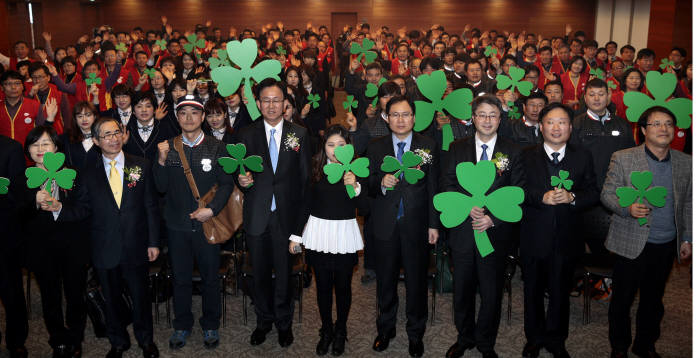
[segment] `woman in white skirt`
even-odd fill
[[[340,125],[334,125],[326,129],[322,140],[323,148],[313,157],[311,191],[309,207],[311,212],[300,242],[291,241],[289,249],[291,253],[301,252],[296,248],[302,243],[306,249],[306,258],[314,270],[317,292],[317,300],[322,322],[319,342],[316,348],[317,355],[325,355],[332,343],[332,355],[338,356],[343,354],[347,335],[346,325],[351,303],[351,283],[354,267],[358,261],[357,251],[363,249],[363,242],[356,219],[356,208],[365,211],[368,207],[366,192],[353,174],[349,172],[344,175],[342,180],[334,184],[329,183],[323,171],[323,166],[330,162],[338,162],[334,154],[335,148],[350,143],[350,136],[348,131]],[[332,319],[332,301],[334,288],[336,295],[336,322],[334,327]],[[350,200],[346,190],[346,185],[352,185],[355,189],[356,196]]]

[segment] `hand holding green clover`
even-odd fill
[[[0,177],[0,195],[8,194],[10,181],[9,179],[4,177]]]
[[[89,77],[85,79],[85,82],[87,86],[92,86],[90,85],[95,84],[100,85],[102,82],[102,78],[97,76],[97,74],[95,73],[91,73],[87,76]]]
[[[218,163],[222,166],[223,170],[228,174],[232,174],[238,171],[240,175],[246,176],[246,168],[255,172],[263,172],[262,157],[254,155],[245,158],[246,152],[246,148],[244,144],[240,143],[238,144],[227,144],[226,148],[231,157],[222,157],[218,159]]]
[[[346,99],[347,100],[343,102],[343,107],[346,111],[351,112],[352,108],[357,108],[358,106],[358,101],[354,99],[354,95],[348,95]]]
[[[392,173],[396,178],[400,178],[403,174],[404,179],[410,184],[414,184],[424,177],[425,173],[421,170],[417,168],[422,162],[423,160],[420,156],[411,151],[406,151],[400,160],[392,156],[385,156],[380,168],[383,172]],[[386,188],[386,190],[393,190],[394,186],[390,188]]]
[[[338,182],[347,172],[352,172],[355,176],[365,178],[369,176],[369,158],[359,158],[352,160],[354,156],[354,147],[350,143],[343,146],[336,147],[334,151],[335,156],[339,163],[328,163],[323,167],[323,171],[327,176],[329,183],[334,184]],[[355,188],[351,185],[346,185],[346,190],[348,195],[351,199],[355,197]]]
[[[361,45],[355,42],[352,43],[350,50],[351,54],[356,54],[358,63],[364,56],[364,61],[365,65],[372,63],[376,58],[378,54],[370,50],[375,46],[375,42],[365,37]]]
[[[564,170],[560,170],[559,172],[559,176],[551,176],[550,183],[553,187],[560,189],[563,187],[567,190],[571,189],[573,185],[573,180],[569,179],[568,179],[570,174],[568,171]]]
[[[616,189],[616,194],[619,199],[619,205],[623,208],[628,207],[634,203],[642,203],[645,198],[649,204],[658,207],[664,207],[666,203],[667,188],[661,186],[649,188],[651,186],[653,178],[653,173],[649,171],[640,172],[638,171],[633,171],[630,175],[632,187],[620,187]],[[645,216],[637,220],[640,226],[645,224],[649,221]]]
[[[59,170],[63,165],[65,160],[65,154],[58,152],[59,153],[46,152],[43,158],[43,164],[46,169],[44,169],[37,167],[30,167],[25,170],[25,175],[27,179],[27,188],[36,188],[48,181],[50,183],[55,180],[56,184],[61,188],[66,189],[72,189],[77,173],[75,170],[67,168]]]
[[[307,97],[307,99],[313,108],[316,109],[319,107],[320,96],[321,95],[317,94],[310,93]]]

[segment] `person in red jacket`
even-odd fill
[[[409,46],[405,43],[401,43],[396,50],[396,57],[392,60],[391,65],[391,75],[397,75],[407,76],[410,74],[409,67]]]
[[[3,73],[0,79],[0,84],[5,95],[4,99],[0,101],[0,134],[15,140],[23,144],[28,133],[35,127],[35,123],[41,124],[45,122],[53,122],[56,115],[57,107],[52,99],[48,101],[47,111],[51,118],[46,118],[41,110],[41,106],[38,101],[28,98],[23,98],[23,81],[22,77],[18,72],[10,70]]]
[[[17,63],[24,61],[33,61],[30,57],[30,49],[28,45],[25,41],[17,41],[14,46],[15,57],[9,57],[1,53],[0,54],[0,63],[6,68],[13,70],[17,70]]]
[[[34,62],[30,67],[29,72],[33,82],[31,89],[27,92],[26,97],[34,99],[38,101],[42,106],[43,115],[47,120],[47,124],[51,123],[57,133],[62,134],[64,127],[64,118],[71,118],[68,108],[68,101],[65,94],[57,89],[57,87],[49,82],[51,75],[49,69],[42,63]],[[49,100],[54,100],[60,111],[50,121],[47,111],[47,104]]]

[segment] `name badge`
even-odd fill
[[[32,122],[32,118],[30,117],[25,117],[24,122],[27,124],[31,124]]]
[[[612,136],[619,136],[620,134],[620,132],[616,130],[614,130],[611,132]]]
[[[208,172],[212,170],[211,159],[205,158],[206,159],[202,159],[201,163],[202,165],[202,169],[204,172]]]
[[[677,136],[680,138],[684,137],[684,131],[678,131]]]

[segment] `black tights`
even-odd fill
[[[349,313],[351,302],[351,283],[354,266],[344,267],[337,266],[331,269],[326,265],[312,264],[315,275],[317,294],[317,300],[322,322],[322,329],[328,330],[333,327],[332,312],[333,289],[335,288],[337,313],[336,330],[342,332],[346,332],[346,325]],[[319,254],[332,256],[334,254]]]

